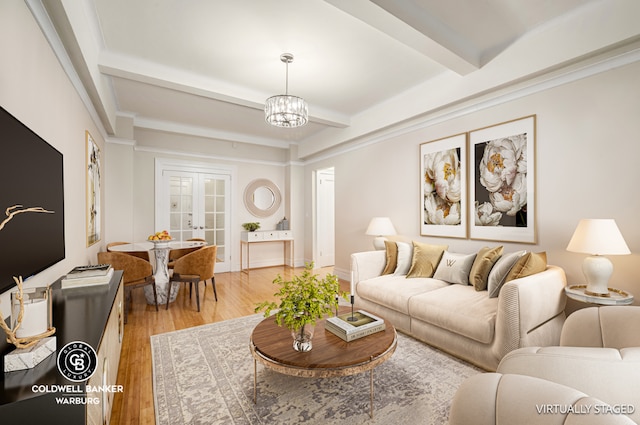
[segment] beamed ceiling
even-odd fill
[[[293,143],[301,160],[425,119],[504,91],[529,84],[589,60],[636,50],[640,34],[640,1],[634,0],[171,0],[31,0],[32,9],[40,7],[50,21],[108,137],[120,138],[119,117],[126,117],[136,131],[168,133],[200,138],[201,143],[212,145],[231,142],[288,149]],[[285,67],[279,56],[288,51],[296,57],[289,67],[289,93],[304,98],[309,104],[310,123],[298,129],[274,128],[265,123],[263,109],[265,98],[285,91]]]

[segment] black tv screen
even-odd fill
[[[0,106],[0,228],[0,293],[4,292],[15,285],[13,276],[22,276],[24,280],[65,258],[64,226],[63,155]]]

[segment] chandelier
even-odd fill
[[[265,105],[265,119],[267,123],[278,127],[293,128],[305,125],[308,121],[308,108],[306,102],[302,98],[295,96],[288,95],[288,66],[293,60],[293,55],[289,53],[283,53],[280,57],[281,61],[286,64],[286,89],[284,95],[277,95],[267,98]]]

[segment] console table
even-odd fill
[[[275,230],[273,231],[258,231],[248,232],[246,231],[241,233],[240,258],[240,267],[241,271],[250,270],[250,245],[256,243],[279,242],[283,242],[283,265],[286,265],[287,261],[286,248],[287,243],[289,244],[290,258],[290,266],[294,266],[294,249],[293,245],[294,241],[293,232],[290,230]],[[247,266],[245,270],[244,266],[243,255],[245,245],[247,254],[246,259]]]
[[[3,373],[0,383],[0,417],[4,423],[63,423],[72,425],[79,424],[109,424],[114,392],[94,392],[89,395],[97,404],[62,404],[58,402],[60,398],[69,397],[69,393],[59,392],[33,391],[34,386],[43,389],[64,386],[77,387],[80,392],[73,392],[71,396],[83,399],[87,396],[85,384],[92,387],[105,386],[115,386],[116,382],[124,331],[123,314],[124,304],[123,300],[122,271],[116,271],[109,284],[93,287],[72,288],[61,290],[60,278],[51,286],[52,292],[53,325],[56,329],[57,352],[48,357],[32,369]],[[57,366],[57,354],[68,342],[82,341],[88,344],[96,351],[98,358],[98,366],[93,376],[86,382],[71,382],[59,373]],[[0,343],[1,360],[14,346],[4,343]]]

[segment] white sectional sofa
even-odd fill
[[[491,297],[488,290],[476,290],[473,285],[450,283],[444,280],[426,277],[407,278],[406,274],[393,273],[382,275],[388,260],[388,254],[381,250],[351,254],[351,265],[356,307],[382,316],[391,321],[398,330],[489,371],[495,371],[500,361],[507,353],[520,347],[558,345],[565,316],[564,311],[566,300],[564,290],[566,283],[564,271],[558,267],[548,265],[544,271],[528,276],[509,281],[502,286],[496,297]]]

